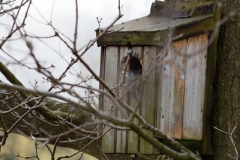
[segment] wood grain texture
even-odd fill
[[[123,130],[117,130],[116,133],[117,133],[116,140],[116,153],[126,153],[127,141],[127,131]],[[124,64],[123,67],[120,63],[120,62],[124,56],[125,51],[129,48],[126,47],[121,47],[119,48],[120,56],[119,60],[118,60],[120,65],[118,71],[119,74],[118,75],[119,83],[122,83],[123,78],[124,74],[122,72],[124,68]],[[127,92],[125,91],[127,91],[126,87],[120,87],[119,90],[119,96],[122,97],[122,101],[125,103],[128,103],[128,96],[129,96]],[[119,110],[119,109],[117,110],[118,114],[117,113],[118,118],[125,119],[127,118],[127,112],[124,111],[126,110]],[[118,47],[116,46],[115,46],[116,48]]]
[[[128,153],[136,153],[138,150],[139,143],[138,140],[139,137],[138,136],[135,132],[131,131],[129,131],[128,134]],[[140,60],[141,62],[142,58],[142,47],[138,46],[134,47],[133,48],[133,52],[134,56],[138,57]],[[129,105],[135,110],[138,104],[138,102],[134,98],[130,96],[130,100]],[[139,122],[135,119],[132,121],[136,124]],[[141,92],[137,92],[139,98],[140,96]],[[137,110],[137,113],[139,113],[139,107]],[[138,84],[137,87],[138,89]]]
[[[143,72],[145,76],[148,74],[150,74],[146,77],[147,78],[143,80],[144,86],[142,98],[141,114],[144,119],[151,125],[154,125],[155,101],[155,96],[156,84],[155,77],[156,79],[155,69],[155,65],[156,65],[153,60],[153,59],[156,55],[157,51],[157,47],[155,46],[146,46],[145,48],[144,46],[143,65]],[[151,145],[146,141],[141,138],[140,139],[140,153],[143,154],[153,154],[154,150],[152,145]],[[151,132],[147,131],[149,134],[153,136],[153,135]],[[148,69],[146,72],[144,71],[148,68]],[[148,67],[150,65],[149,69]]]
[[[164,133],[173,138],[177,139],[181,139],[182,137],[183,112],[184,98],[184,79],[185,75],[186,57],[185,58],[186,52],[186,40],[182,40],[176,42],[172,44],[168,51],[167,55],[164,57],[163,62],[162,75],[160,75],[162,83],[160,91],[161,93],[161,101],[160,105],[161,109],[160,122],[161,120],[160,126],[160,130]]]
[[[117,67],[118,61],[118,47],[106,47],[105,68],[105,75],[104,80],[105,78],[105,83],[111,88],[117,84],[117,73],[118,65]],[[115,133],[113,129],[103,136],[102,141],[102,151],[105,153],[114,153],[115,151]],[[110,110],[114,109],[112,107],[112,103],[105,95],[104,97],[103,110],[108,113],[114,116],[116,114]],[[105,127],[104,132],[107,130],[108,130],[109,127]],[[115,90],[114,92],[116,92]]]
[[[187,55],[191,55],[193,56],[188,56],[186,63],[186,72],[185,89],[184,108],[183,131],[183,139],[200,140],[202,140],[203,126],[203,116],[204,96],[205,92],[206,70],[206,66],[207,48],[203,48],[203,47],[207,42],[207,38],[208,40],[207,34],[201,34],[203,35],[195,36],[193,37],[188,39],[187,46]]]
[[[106,48],[107,47],[101,47],[101,51],[100,66],[100,79],[101,77],[104,81],[105,75],[105,65],[106,51],[105,52]],[[104,95],[102,93],[99,97],[99,108],[102,112],[103,108],[103,99]],[[102,86],[99,82],[99,89],[102,90],[104,89],[103,84]]]

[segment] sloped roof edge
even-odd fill
[[[158,42],[162,42],[166,39],[162,39],[168,34],[170,30],[179,30],[174,33],[183,34],[182,38],[188,36],[201,33],[206,32],[212,31],[214,28],[213,7],[210,2],[200,3],[194,2],[189,2],[169,3],[156,1],[156,2],[152,4],[150,13],[148,16],[133,20],[123,23],[115,25],[109,29],[108,33],[98,40],[98,46],[107,45],[126,45],[126,43],[131,44],[137,45],[141,45],[145,42],[140,40],[147,39],[156,40],[151,42],[144,45],[156,45],[156,41],[160,35],[163,35]],[[177,13],[179,12],[183,13],[182,17],[176,17],[176,15],[181,15]],[[192,15],[189,18],[183,16]],[[96,30],[97,36],[100,31]],[[185,32],[182,33],[178,32],[181,30]],[[207,12],[203,13],[204,10],[207,10]],[[188,11],[188,14],[184,13]],[[200,26],[196,26],[197,23]],[[128,37],[132,35],[132,38]],[[188,27],[184,29],[184,27]],[[121,39],[125,39],[124,41]]]

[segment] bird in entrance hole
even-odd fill
[[[126,63],[127,56],[129,56],[129,58],[128,63],[126,69],[126,79],[125,79],[127,84],[128,90],[131,96],[139,102],[139,97],[137,91],[137,81],[140,76],[141,76],[142,72],[142,66],[140,60],[136,57],[132,55],[133,51],[132,48],[129,48],[126,52],[124,58],[123,56],[122,62],[125,61],[124,63]]]

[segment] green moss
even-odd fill
[[[109,45],[119,45],[123,46],[132,45],[143,45],[145,46],[150,45],[159,46],[163,46],[168,37],[168,35],[170,32],[170,28],[168,29],[157,31],[142,31],[134,32],[136,31],[122,32],[115,32],[108,34],[103,35],[97,42],[98,46]],[[199,34],[211,31],[214,29],[214,17],[212,17],[205,20],[196,23],[192,23],[188,25],[178,27],[174,30],[173,37],[181,35],[182,36],[175,40],[177,40],[186,38]],[[98,31],[97,34],[98,36]]]
[[[165,31],[157,32],[118,32],[110,34],[107,34],[101,37],[98,41],[98,46],[107,45],[121,45],[125,46],[130,45],[158,45],[156,46],[162,45],[165,39],[167,38],[168,32],[166,29]]]

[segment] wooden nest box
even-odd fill
[[[167,135],[175,139],[191,150],[198,151],[202,154],[211,154],[211,119],[210,115],[212,104],[212,86],[216,56],[215,43],[209,45],[210,35],[214,30],[215,21],[214,6],[211,2],[186,2],[170,3],[157,1],[152,4],[150,13],[148,16],[116,25],[110,28],[108,33],[101,37],[97,42],[98,46],[101,46],[101,63],[100,76],[110,88],[115,87],[114,91],[126,103],[134,109],[138,106],[138,102],[128,93],[126,87],[117,87],[122,81],[124,74],[121,62],[126,51],[131,47],[133,51],[133,55],[139,59],[142,65],[142,74],[139,83],[144,84],[142,90],[139,94],[141,98],[137,112],[150,124],[154,126]],[[125,130],[117,130],[111,129],[102,139],[102,149],[104,153],[118,154],[123,153],[133,154],[137,152],[141,154],[157,154],[157,150],[147,142],[141,138],[134,132]],[[116,117],[124,118],[130,113],[124,113],[120,110],[116,108],[112,108],[113,105],[106,96],[101,96],[99,104],[101,109]],[[156,135],[152,135],[164,143],[164,139]],[[100,30],[96,30],[98,36]],[[104,87],[100,86],[101,90]],[[109,129],[106,126],[105,130]]]

